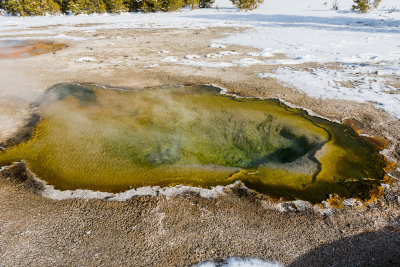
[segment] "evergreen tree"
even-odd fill
[[[354,4],[352,6],[352,10],[355,11],[359,11],[362,13],[367,13],[369,10],[378,8],[378,7],[381,2],[381,0],[373,0],[375,1],[369,0],[354,0]]]
[[[352,10],[355,11],[360,11],[361,13],[365,13],[369,11],[370,9],[370,1],[368,0],[354,0],[354,4],[352,6]]]
[[[162,7],[161,11],[174,11],[179,10],[186,5],[184,0],[165,0],[163,1],[162,2]],[[198,0],[194,0],[192,1],[196,1]]]
[[[199,0],[187,0],[183,1],[185,2],[184,6],[189,6],[192,10],[198,8],[199,6]]]
[[[263,0],[231,0],[231,1],[238,9],[243,10],[251,10],[255,9],[261,4],[265,1]]]
[[[37,15],[56,14],[60,14],[61,12],[60,8],[57,3],[52,0],[38,0],[34,1],[26,0],[2,0],[2,8],[8,13],[13,15],[28,16]]]
[[[84,13],[84,7],[82,1],[77,2],[76,0],[71,0],[70,2],[69,0],[67,7],[66,12],[71,12],[76,15]]]
[[[71,12],[76,15],[83,14],[104,13],[107,11],[105,3],[101,0],[70,0],[68,5],[67,8],[67,12]]]
[[[373,5],[373,6],[376,10],[380,4],[382,0],[374,0]]]
[[[2,2],[2,9],[4,9],[8,14],[15,15],[24,15],[23,5],[22,0],[5,0],[3,1]]]
[[[181,9],[184,5],[185,7],[185,0],[143,0],[143,5],[142,3],[141,9],[145,12],[168,11],[175,11]]]
[[[119,13],[128,11],[128,9],[125,5],[125,2],[127,1],[121,0],[104,0],[105,6],[106,4],[107,12],[112,13]]]
[[[211,8],[212,4],[216,1],[214,0],[199,0],[199,8]]]
[[[203,8],[211,8],[212,4],[216,1],[214,0],[185,0],[185,6],[188,6],[192,8],[190,9]]]
[[[89,4],[87,6],[88,14],[97,13],[103,13],[107,12],[106,6],[103,0],[87,0],[85,1]]]
[[[162,1],[164,0],[143,0],[143,5],[142,3],[141,9],[145,12],[155,12],[161,9]]]
[[[42,0],[42,6],[41,6],[43,14],[50,14],[54,15],[62,13],[61,12],[60,6],[53,0]]]
[[[70,1],[71,0],[55,0],[55,2],[59,5],[60,9],[63,14],[66,14],[68,10],[68,5]]]
[[[58,14],[62,13],[67,14],[72,13],[76,15],[81,14],[103,13],[107,12],[112,13],[119,13],[129,11],[142,11],[146,12],[169,11],[175,11],[180,9],[185,6],[190,6],[192,9],[197,8],[209,8],[213,4],[215,0],[0,0],[0,8],[12,15],[30,16],[35,15]],[[231,0],[233,4],[237,6],[240,9],[250,10],[255,8],[264,1],[262,0]],[[375,0],[374,4],[378,5],[381,0]],[[369,1],[367,0],[354,0],[356,2]]]
[[[125,6],[127,7],[128,11],[133,12],[137,12],[142,10],[143,1],[141,0],[128,0],[124,1]]]

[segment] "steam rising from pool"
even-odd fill
[[[30,139],[18,145],[8,144],[10,148],[0,154],[0,167],[24,159],[31,170],[40,178],[60,189],[86,189],[115,192],[143,186],[167,186],[179,184],[204,187],[230,184],[238,180],[244,182],[248,187],[273,196],[289,199],[299,198],[315,202],[326,199],[331,192],[346,197],[368,198],[384,178],[386,163],[377,146],[364,137],[360,137],[349,127],[308,115],[305,111],[288,107],[276,100],[240,99],[220,94],[220,89],[210,86],[186,86],[149,88],[137,91],[101,87],[95,85],[61,84],[53,87],[36,103],[41,119]]]

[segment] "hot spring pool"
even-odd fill
[[[179,184],[206,187],[231,184],[239,179],[250,188],[262,193],[287,199],[301,199],[318,202],[327,198],[331,192],[341,196],[367,199],[385,177],[386,160],[379,152],[380,148],[366,137],[359,136],[351,127],[308,115],[304,110],[291,108],[274,99],[243,99],[221,94],[218,88],[210,86],[172,86],[152,88],[134,91],[92,85],[70,84],[62,84],[51,87],[37,104],[41,119],[29,140],[0,152],[0,167],[24,159],[32,172],[40,178],[60,189],[87,189],[111,192],[119,192],[132,188],[147,186],[167,186]]]

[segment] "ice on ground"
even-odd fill
[[[198,55],[194,55],[188,54],[190,55],[185,55],[184,58],[187,59],[193,59],[200,58],[200,56]]]
[[[174,63],[188,66],[203,67],[213,68],[217,68],[232,67],[237,65],[235,64],[227,62],[216,61],[218,62],[210,61],[195,61],[187,58],[191,58],[196,59],[201,57],[197,55],[186,55],[185,57],[186,59],[181,61],[176,57],[175,56],[171,56],[161,59],[161,62]]]
[[[205,57],[208,58],[219,58],[223,57],[223,55],[218,53],[214,54],[216,53],[212,53],[210,54],[206,54]]]
[[[217,53],[213,53],[207,54],[204,56],[207,58],[220,58],[225,56],[236,55],[240,55],[241,53],[233,51],[221,51]]]
[[[150,58],[145,58],[138,56],[132,58],[135,60],[142,61],[148,61],[149,59]]]
[[[109,60],[111,61],[107,61],[107,63],[112,64],[120,64],[123,62],[119,60]]]
[[[231,67],[236,66],[235,64],[227,62],[217,62],[201,61],[185,60],[178,63],[181,64],[189,66],[204,67],[214,68],[218,68]]]
[[[74,61],[78,63],[91,62],[96,62],[96,59],[95,59],[91,57],[85,56],[87,57],[85,57],[78,58]]]
[[[266,64],[271,65],[295,65],[312,62],[320,62],[316,57],[310,56],[299,56],[301,57],[291,58],[280,59],[272,60],[268,60],[267,59]],[[321,62],[322,63],[324,63],[325,62]]]
[[[30,36],[24,36],[12,37],[8,37],[0,38],[0,40],[10,40],[14,41],[31,40],[52,40],[57,39],[64,40],[83,41],[87,40],[87,38],[74,36],[71,36],[63,34],[58,34],[58,35],[38,36],[34,35]],[[1,16],[0,18],[1,20]]]
[[[158,51],[157,54],[162,54],[169,53],[169,51],[167,50],[161,50],[163,51]]]
[[[216,43],[212,43],[208,45],[208,47],[215,48],[226,48],[226,45]]]
[[[38,35],[42,35],[53,34],[53,31],[51,30],[37,30],[33,31],[24,31],[12,32],[11,34],[14,35],[33,35],[31,34]],[[0,32],[0,36],[9,36],[10,34],[9,32]]]
[[[170,56],[166,57],[160,60],[163,62],[175,63],[178,62],[178,58],[174,56]]]
[[[244,58],[239,60],[233,61],[233,63],[238,64],[243,67],[248,67],[254,65],[266,65],[265,61],[257,60],[259,59],[249,58]]]
[[[234,55],[238,55],[242,54],[240,52],[232,51],[221,51],[216,54],[224,56]]]
[[[308,58],[313,61],[324,62],[361,62],[373,60],[392,60],[399,57],[400,29],[400,16],[399,12],[388,13],[385,7],[398,4],[395,0],[383,0],[378,10],[365,14],[353,13],[349,11],[353,2],[352,0],[340,0],[341,11],[332,11],[329,6],[323,6],[324,1],[314,0],[306,0],[302,1],[288,0],[283,2],[278,0],[265,1],[261,7],[247,14],[231,14],[228,18],[232,21],[242,20],[244,24],[252,24],[252,28],[244,32],[231,35],[222,40],[218,40],[218,43],[234,44],[253,47],[261,49],[270,49],[275,53],[283,53],[289,58]]]
[[[248,56],[265,57],[272,57],[276,55],[274,54],[278,52],[278,51],[271,48],[264,48],[266,49],[262,49],[258,52],[249,52],[245,54]]]
[[[198,267],[251,267],[282,267],[282,265],[276,262],[268,261],[255,258],[228,258],[222,263],[218,263],[218,264],[212,261],[203,262],[196,265]]]
[[[290,86],[292,86],[312,97],[326,99],[340,99],[358,102],[370,102],[375,103],[376,107],[383,109],[396,118],[400,120],[400,97],[399,90],[392,86],[387,76],[389,74],[399,75],[397,68],[400,68],[400,66],[383,64],[379,65],[359,64],[341,64],[339,68],[333,69],[326,67],[316,68],[310,68],[306,70],[301,70],[291,67],[279,67],[272,73],[260,73],[257,75],[261,78],[269,77],[277,79]]]
[[[144,68],[152,68],[157,67],[160,65],[158,64],[152,64],[144,66]]]

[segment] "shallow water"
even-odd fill
[[[105,88],[93,85],[63,84],[52,87],[36,104],[42,118],[36,127],[34,134],[29,140],[0,153],[0,166],[24,159],[35,174],[59,189],[88,189],[115,192],[143,186],[166,186],[178,184],[206,187],[218,185],[226,185],[238,180],[244,182],[248,187],[275,197],[290,199],[298,198],[316,202],[326,199],[332,192],[344,197],[368,198],[384,178],[386,163],[377,146],[367,138],[358,136],[350,127],[308,115],[305,111],[288,107],[276,100],[240,99],[220,94],[220,89],[210,86],[162,87],[131,91],[113,88]]]
[[[27,42],[25,42],[20,40],[15,40],[9,39],[11,40],[0,40],[0,48],[10,47],[15,46],[22,45]]]
[[[42,54],[54,52],[62,49],[65,45],[48,42],[34,42],[15,40],[0,40],[0,58],[20,58],[29,57]]]

